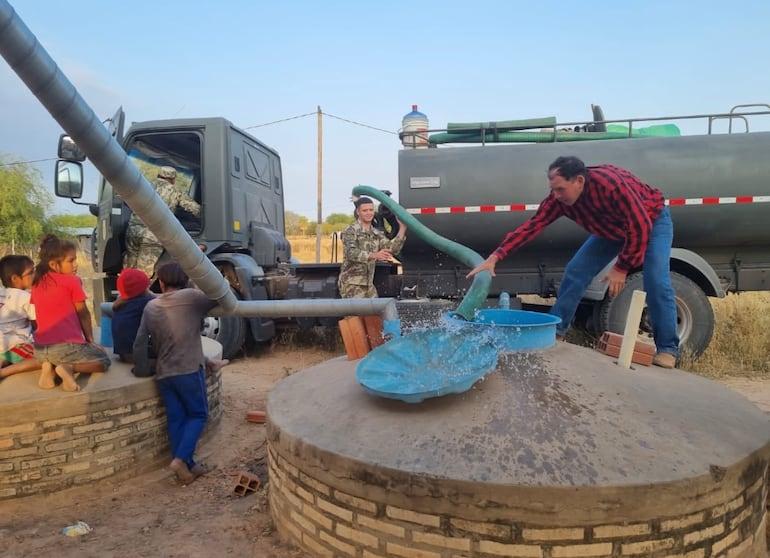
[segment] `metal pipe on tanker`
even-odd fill
[[[0,0],[0,53],[52,116],[73,139],[105,178],[120,194],[132,210],[148,225],[174,259],[178,261],[190,277],[211,299],[216,300],[225,311],[235,310],[237,300],[226,280],[200,249],[134,165],[128,160],[127,155],[23,22],[6,0]]]

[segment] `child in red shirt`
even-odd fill
[[[80,278],[76,275],[77,269],[76,247],[71,241],[60,239],[51,233],[42,239],[40,246],[39,262],[36,267],[31,296],[31,302],[36,306],[37,328],[34,332],[35,357],[43,366],[38,386],[46,390],[55,387],[55,374],[61,378],[63,391],[76,391],[80,389],[74,377],[74,373],[90,373],[107,371],[111,362],[109,356],[94,340],[91,315],[85,302],[86,298]]]

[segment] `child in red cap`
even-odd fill
[[[139,269],[127,268],[120,273],[117,280],[117,286],[120,296],[113,304],[113,314],[111,324],[113,340],[113,352],[119,356],[121,361],[133,363],[133,345],[145,305],[155,297],[149,290],[150,281],[147,275]]]

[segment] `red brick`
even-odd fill
[[[234,493],[239,496],[244,496],[251,492],[254,492],[260,488],[260,481],[258,477],[246,471],[240,471],[233,489]]]
[[[596,350],[613,357],[618,357],[620,353],[620,349],[623,337],[622,335],[605,331],[597,343]],[[655,350],[654,345],[641,341],[636,341],[632,357],[632,362],[642,365],[647,366],[651,365]]]

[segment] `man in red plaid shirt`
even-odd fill
[[[617,296],[624,287],[627,273],[642,268],[644,288],[647,294],[647,307],[657,351],[653,363],[664,368],[674,368],[679,351],[676,307],[669,272],[669,264],[673,232],[673,225],[661,191],[643,182],[627,170],[607,164],[587,168],[579,158],[570,156],[557,158],[548,168],[550,192],[530,219],[508,235],[491,255],[466,276],[471,277],[481,271],[489,271],[494,277],[496,264],[534,238],[548,225],[563,216],[573,220],[591,234],[566,266],[556,301],[550,312],[563,320],[557,328],[557,337],[563,339],[586,289],[596,274],[617,257],[617,261],[603,279],[607,283],[610,296]]]

